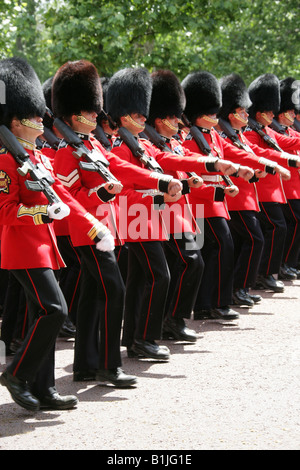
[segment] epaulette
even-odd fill
[[[121,146],[121,145],[123,141],[121,138],[121,137],[118,136],[118,138],[117,136],[113,143],[112,148]]]
[[[192,140],[193,138],[193,137],[190,132],[189,132],[185,139],[186,140]]]
[[[7,149],[3,146],[0,148],[0,154],[3,154],[8,153]]]
[[[248,132],[252,131],[252,128],[251,127],[247,125],[244,130],[243,132]]]

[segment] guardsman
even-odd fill
[[[190,319],[193,311],[196,298],[203,272],[204,266],[200,250],[195,240],[196,230],[200,230],[197,226],[189,203],[188,194],[190,190],[188,186],[186,193],[175,203],[167,202],[169,213],[174,213],[174,218],[168,223],[169,229],[169,240],[163,242],[171,276],[170,286],[166,304],[166,311],[163,329],[164,335],[175,339],[193,342],[197,339],[196,333],[186,327],[184,319]],[[176,154],[183,156],[188,153],[174,137],[178,131],[178,122],[185,106],[185,96],[180,83],[175,74],[168,70],[160,70],[151,74],[152,84],[152,90],[148,121],[149,125],[155,129],[164,144],[174,156],[176,162]],[[189,176],[184,172],[173,169],[172,175],[186,183],[191,179],[190,185],[197,187],[202,185],[202,179],[196,176]],[[195,177],[199,183],[192,184]]]
[[[283,258],[283,265],[281,269],[283,276],[287,270],[294,272],[299,280],[300,273],[297,268],[300,251],[300,186],[299,163],[297,167],[291,168],[291,180],[282,182],[287,200],[287,204],[283,206],[283,210],[287,225],[287,233]],[[296,117],[297,105],[299,102],[299,84],[294,77],[288,77],[280,81],[280,107],[276,118],[284,130],[284,135],[293,138],[300,138],[299,133],[292,128]],[[290,152],[300,158],[300,150],[295,150]]]
[[[129,189],[124,179],[124,189],[126,190],[128,213],[133,214],[136,207],[140,207],[144,214],[142,230],[128,231],[126,240],[129,252],[123,337],[123,344],[127,346],[129,355],[140,354],[155,358],[169,358],[169,350],[164,349],[155,342],[161,337],[162,323],[164,317],[165,305],[170,279],[169,271],[161,242],[168,238],[168,234],[163,223],[162,214],[165,202],[175,202],[180,199],[181,193],[175,199],[159,195],[150,196],[147,192],[143,194]],[[131,136],[130,143],[124,141],[124,132],[121,133],[123,137],[115,141],[112,151],[123,159],[140,167],[148,164],[151,158],[151,166],[155,162],[166,172],[177,170],[200,172],[215,171],[216,158],[206,160],[200,157],[188,159],[178,155],[176,159],[168,152],[163,152],[154,147],[148,139],[142,139],[138,136],[144,129],[149,110],[152,87],[151,77],[148,71],[142,68],[135,69],[127,68],[116,73],[110,80],[107,92],[107,113],[119,128],[119,133],[124,130]],[[224,162],[223,171],[233,172],[237,169],[231,162]],[[134,226],[135,218],[131,215],[128,219],[129,226]],[[140,150],[137,154],[134,149],[138,145]]]
[[[99,255],[90,244],[85,243],[76,233],[75,227],[69,226],[72,242],[80,254],[81,262],[81,291],[78,304],[76,330],[74,366],[74,381],[89,380],[108,381],[119,387],[136,384],[136,377],[124,373],[121,367],[120,336],[124,304],[124,284],[116,260],[114,249]],[[80,60],[64,64],[56,73],[53,81],[52,92],[53,110],[55,117],[65,121],[80,138],[87,149],[108,159],[109,168],[114,176],[120,180],[126,180],[128,185],[139,188],[146,184],[153,190],[163,187],[166,192],[170,184],[175,183],[176,188],[181,186],[171,176],[154,178],[148,170],[138,169],[105,150],[92,134],[97,124],[96,119],[102,108],[102,95],[100,78],[94,65],[88,61]],[[110,182],[106,182],[98,173],[82,169],[80,163],[85,160],[84,155],[76,159],[72,145],[57,150],[54,167],[57,175],[73,196],[96,217],[107,219],[107,224],[113,231],[117,243],[123,243],[122,229],[119,228],[118,207],[114,202],[115,194],[122,190],[122,184],[114,181],[112,189]],[[98,340],[100,326],[100,341]]]
[[[232,237],[228,225],[229,215],[224,197],[234,197],[239,193],[236,185],[223,186],[220,175],[216,174],[212,176],[200,175],[214,193],[214,198],[207,199],[201,188],[191,192],[190,199],[192,206],[199,204],[204,204],[204,244],[202,251],[205,267],[203,276],[196,302],[194,314],[194,319],[206,318],[237,319],[239,314],[230,307],[232,303],[234,263],[234,247]],[[189,74],[182,83],[186,98],[186,105],[184,113],[190,122],[192,126],[196,126],[205,139],[210,149],[212,155],[221,159],[225,158],[240,165],[237,175],[248,179],[253,177],[254,171],[247,166],[253,163],[253,158],[244,151],[235,148],[220,137],[213,127],[218,123],[217,114],[221,107],[222,100],[220,84],[214,75],[208,72],[203,71]],[[191,151],[206,155],[190,133],[182,144]]]
[[[229,226],[231,230],[235,244],[235,259],[234,300],[236,304],[242,303],[250,306],[261,297],[249,293],[249,287],[255,287],[258,269],[263,247],[264,239],[257,217],[259,210],[259,204],[255,182],[250,184],[233,177],[233,180],[240,190],[239,194],[233,199],[228,199],[228,205],[230,216]],[[220,82],[222,91],[222,105],[219,115],[219,124],[224,131],[220,135],[238,147],[253,152],[254,165],[258,170],[255,175],[259,178],[268,174],[279,174],[288,179],[290,175],[288,170],[277,163],[286,164],[287,160],[283,158],[281,154],[271,149],[263,149],[249,142],[243,134],[243,128],[248,124],[248,116],[247,109],[251,103],[245,83],[239,75],[231,74],[222,78]],[[255,180],[260,184],[264,184],[264,178],[259,183],[260,179]],[[229,129],[226,133],[226,122]]]
[[[279,277],[282,263],[287,229],[285,218],[283,212],[283,207],[287,202],[286,197],[282,183],[282,179],[280,175],[272,176],[268,175],[257,186],[260,208],[259,218],[263,230],[265,243],[259,270],[256,287],[271,290],[275,292],[283,292],[284,288],[283,282],[275,278],[274,275]],[[249,115],[260,127],[261,134],[256,130],[247,125],[243,135],[253,144],[266,149],[270,148],[270,143],[265,139],[272,139],[285,156],[290,165],[296,166],[296,158],[293,163],[293,156],[284,154],[283,152],[287,152],[290,154],[295,150],[299,150],[300,146],[300,142],[299,138],[290,137],[279,134],[269,127],[278,111],[280,106],[280,84],[278,78],[273,74],[267,73],[256,78],[250,85],[248,89],[250,99],[252,103],[249,109]],[[285,279],[295,279],[296,275],[287,269],[285,273],[281,277]]]
[[[80,289],[80,279],[81,273],[80,262],[80,258],[78,253],[72,244],[67,220],[64,219],[54,222],[54,227],[58,246],[66,265],[67,266],[59,271],[59,284],[68,306],[68,316],[64,324],[61,329],[59,337],[75,337],[75,328],[77,307]],[[42,151],[50,160],[53,164],[56,151],[62,146],[67,145],[53,126],[53,121],[52,110],[52,89],[53,75],[42,84],[43,91],[46,103],[48,109],[43,118],[44,130],[44,134],[40,137],[42,144]]]
[[[6,88],[6,102],[0,106],[0,123],[9,128],[28,154],[31,160],[46,177],[55,179],[52,187],[58,197],[57,202],[50,203],[43,192],[29,190],[26,185],[31,179],[31,172],[26,172],[26,168],[18,173],[19,165],[11,153],[2,154],[0,162],[1,183],[0,202],[0,223],[3,227],[1,242],[1,267],[12,272],[24,289],[28,304],[29,314],[28,332],[21,346],[17,351],[11,362],[1,376],[1,384],[7,387],[14,401],[24,408],[34,411],[40,409],[67,409],[75,407],[78,401],[75,396],[60,397],[55,387],[54,368],[55,341],[67,314],[67,307],[53,271],[65,265],[57,247],[55,235],[51,222],[66,217],[88,239],[102,249],[104,244],[113,242],[113,237],[107,228],[93,217],[69,194],[54,175],[50,162],[35,146],[36,138],[43,133],[42,119],[45,113],[45,102],[41,85],[32,67],[24,59],[12,58],[0,61],[0,77]]]

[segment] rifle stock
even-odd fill
[[[207,155],[213,157],[210,146],[209,145],[202,133],[197,126],[191,126],[190,131],[191,134],[195,140],[200,149],[201,150]],[[228,186],[234,186],[233,182],[232,181],[229,176],[225,175],[222,174],[221,176],[223,180],[226,184]]]
[[[175,153],[166,145],[165,141],[161,135],[157,132],[155,128],[146,123],[145,126],[144,132],[150,141],[158,148],[162,151],[171,153]],[[186,172],[188,176],[193,177],[195,177],[193,181],[195,185],[199,182],[199,178],[197,177],[196,173],[192,172]]]
[[[162,169],[155,159],[146,155],[144,150],[139,144],[137,139],[124,127],[119,127],[118,134],[127,145],[135,156],[144,164],[147,169],[158,172],[163,173]]]
[[[298,132],[300,132],[300,122],[299,120],[295,118],[294,121],[293,125],[294,129]]]
[[[11,154],[19,166],[17,170],[21,176],[25,176],[29,174],[33,181],[27,180],[24,182],[28,190],[43,192],[50,204],[61,202],[60,198],[56,193],[51,186],[55,181],[51,174],[46,169],[42,164],[34,164],[31,160],[29,155],[14,135],[5,125],[0,125],[0,139],[2,143]]]
[[[98,124],[97,124],[96,128],[93,132],[98,141],[100,142],[107,151],[110,151],[111,149],[111,143],[105,134],[105,133],[102,127]]]
[[[114,183],[120,183],[118,179],[108,170],[109,163],[103,154],[97,149],[89,150],[84,144],[77,134],[68,125],[58,118],[54,119],[54,125],[70,146],[74,148],[73,155],[77,158],[83,157],[85,161],[80,161],[79,166],[83,169],[87,171],[92,171],[96,172],[107,182],[111,183],[110,189],[112,189]]]
[[[268,135],[263,132],[262,127],[260,124],[251,118],[249,116],[248,121],[248,126],[253,130],[259,134],[267,144],[269,146],[275,150],[279,152],[281,152],[283,151],[275,141],[274,139],[273,139]]]

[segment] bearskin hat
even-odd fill
[[[248,89],[250,100],[252,101],[252,105],[250,106],[249,111],[250,117],[255,118],[256,112],[273,111],[276,115],[280,106],[280,86],[279,79],[275,75],[270,73],[267,73],[256,78],[250,85]]]
[[[147,118],[148,116],[152,89],[152,83],[150,73],[144,68],[126,68],[120,70],[113,75],[109,81],[106,97],[107,112],[114,122],[118,122],[121,117],[128,114],[139,113]]]
[[[45,100],[42,89],[42,86],[34,70],[26,60],[16,57],[0,60],[0,66],[1,95],[0,104],[0,124],[4,124],[9,127],[14,116],[20,120],[37,116],[43,117],[45,113]]]
[[[181,118],[185,105],[186,101],[184,92],[180,82],[176,75],[172,72],[168,70],[159,70],[151,74],[152,84],[152,91],[148,122],[153,125],[156,118],[160,118],[164,119],[168,116],[174,116]]]
[[[222,119],[228,120],[228,115],[233,112],[239,107],[248,109],[250,107],[251,103],[246,85],[242,78],[237,74],[233,73],[220,79],[220,83],[222,94],[222,106],[218,114]]]
[[[203,71],[198,71],[188,74],[182,82],[182,86],[184,90],[186,98],[186,106],[184,112],[188,119],[193,123],[198,116],[218,113],[222,104],[222,98],[220,85],[216,77],[209,72]]]
[[[281,96],[280,107],[278,113],[285,112],[289,110],[293,110],[296,112],[297,109],[299,109],[299,102],[300,94],[299,96],[300,88],[300,82],[292,77],[288,77],[280,81],[280,98]]]
[[[54,76],[52,86],[52,110],[55,116],[59,118],[68,117],[74,114],[77,115],[83,111],[100,113],[103,103],[101,82],[96,67],[90,62],[86,60],[69,61],[60,67]]]

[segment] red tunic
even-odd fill
[[[25,185],[25,181],[31,176],[21,176],[17,171],[18,165],[10,153],[1,154],[0,161],[0,223],[3,227],[1,243],[1,269],[20,269],[45,267],[55,269],[65,266],[64,262],[58,250],[53,224],[43,223],[42,215],[47,215],[47,207],[49,203],[44,193],[28,190]],[[102,227],[96,219],[90,216],[87,212],[77,201],[72,198],[56,177],[52,188],[57,194],[70,208],[68,219],[72,225],[76,226],[77,231],[80,231],[85,239],[91,240],[95,237]],[[54,176],[50,161],[40,151],[27,150],[33,163],[41,164]]]
[[[79,166],[79,162],[85,158],[76,159],[73,154],[73,149],[69,146],[59,149],[55,156],[54,168],[58,177],[76,200],[77,200],[92,214],[110,229],[114,236],[117,244],[122,244],[127,238],[128,225],[127,212],[128,204],[132,205],[132,194],[126,190],[150,190],[157,191],[158,185],[157,173],[129,164],[111,152],[107,152],[95,138],[91,137],[90,140],[84,140],[83,143],[89,149],[98,149],[106,157],[109,162],[109,169],[114,176],[120,180],[124,188],[120,194],[111,202],[107,202],[101,201],[96,192],[90,191],[105,182],[98,173],[82,170]],[[74,246],[79,246],[84,244],[80,234],[70,225],[70,235]],[[134,193],[139,194],[140,202],[143,203],[149,199],[149,208],[152,204],[152,197],[148,197],[141,193]]]
[[[263,202],[273,202],[286,203],[286,198],[289,198],[285,191],[291,181],[290,180],[284,185],[279,175],[271,176],[273,175],[267,175],[257,186],[259,200]],[[281,149],[286,152],[291,153],[300,149],[300,137],[290,137],[282,135],[268,127],[264,127],[264,132],[276,141]],[[269,149],[269,146],[257,132],[247,127],[244,133],[244,135],[250,143],[255,145],[264,149]],[[286,166],[286,161],[282,159],[277,160],[281,165]],[[294,184],[294,175],[293,177],[292,184]],[[271,158],[275,159],[275,156]],[[294,169],[293,171],[290,173],[294,173]]]

